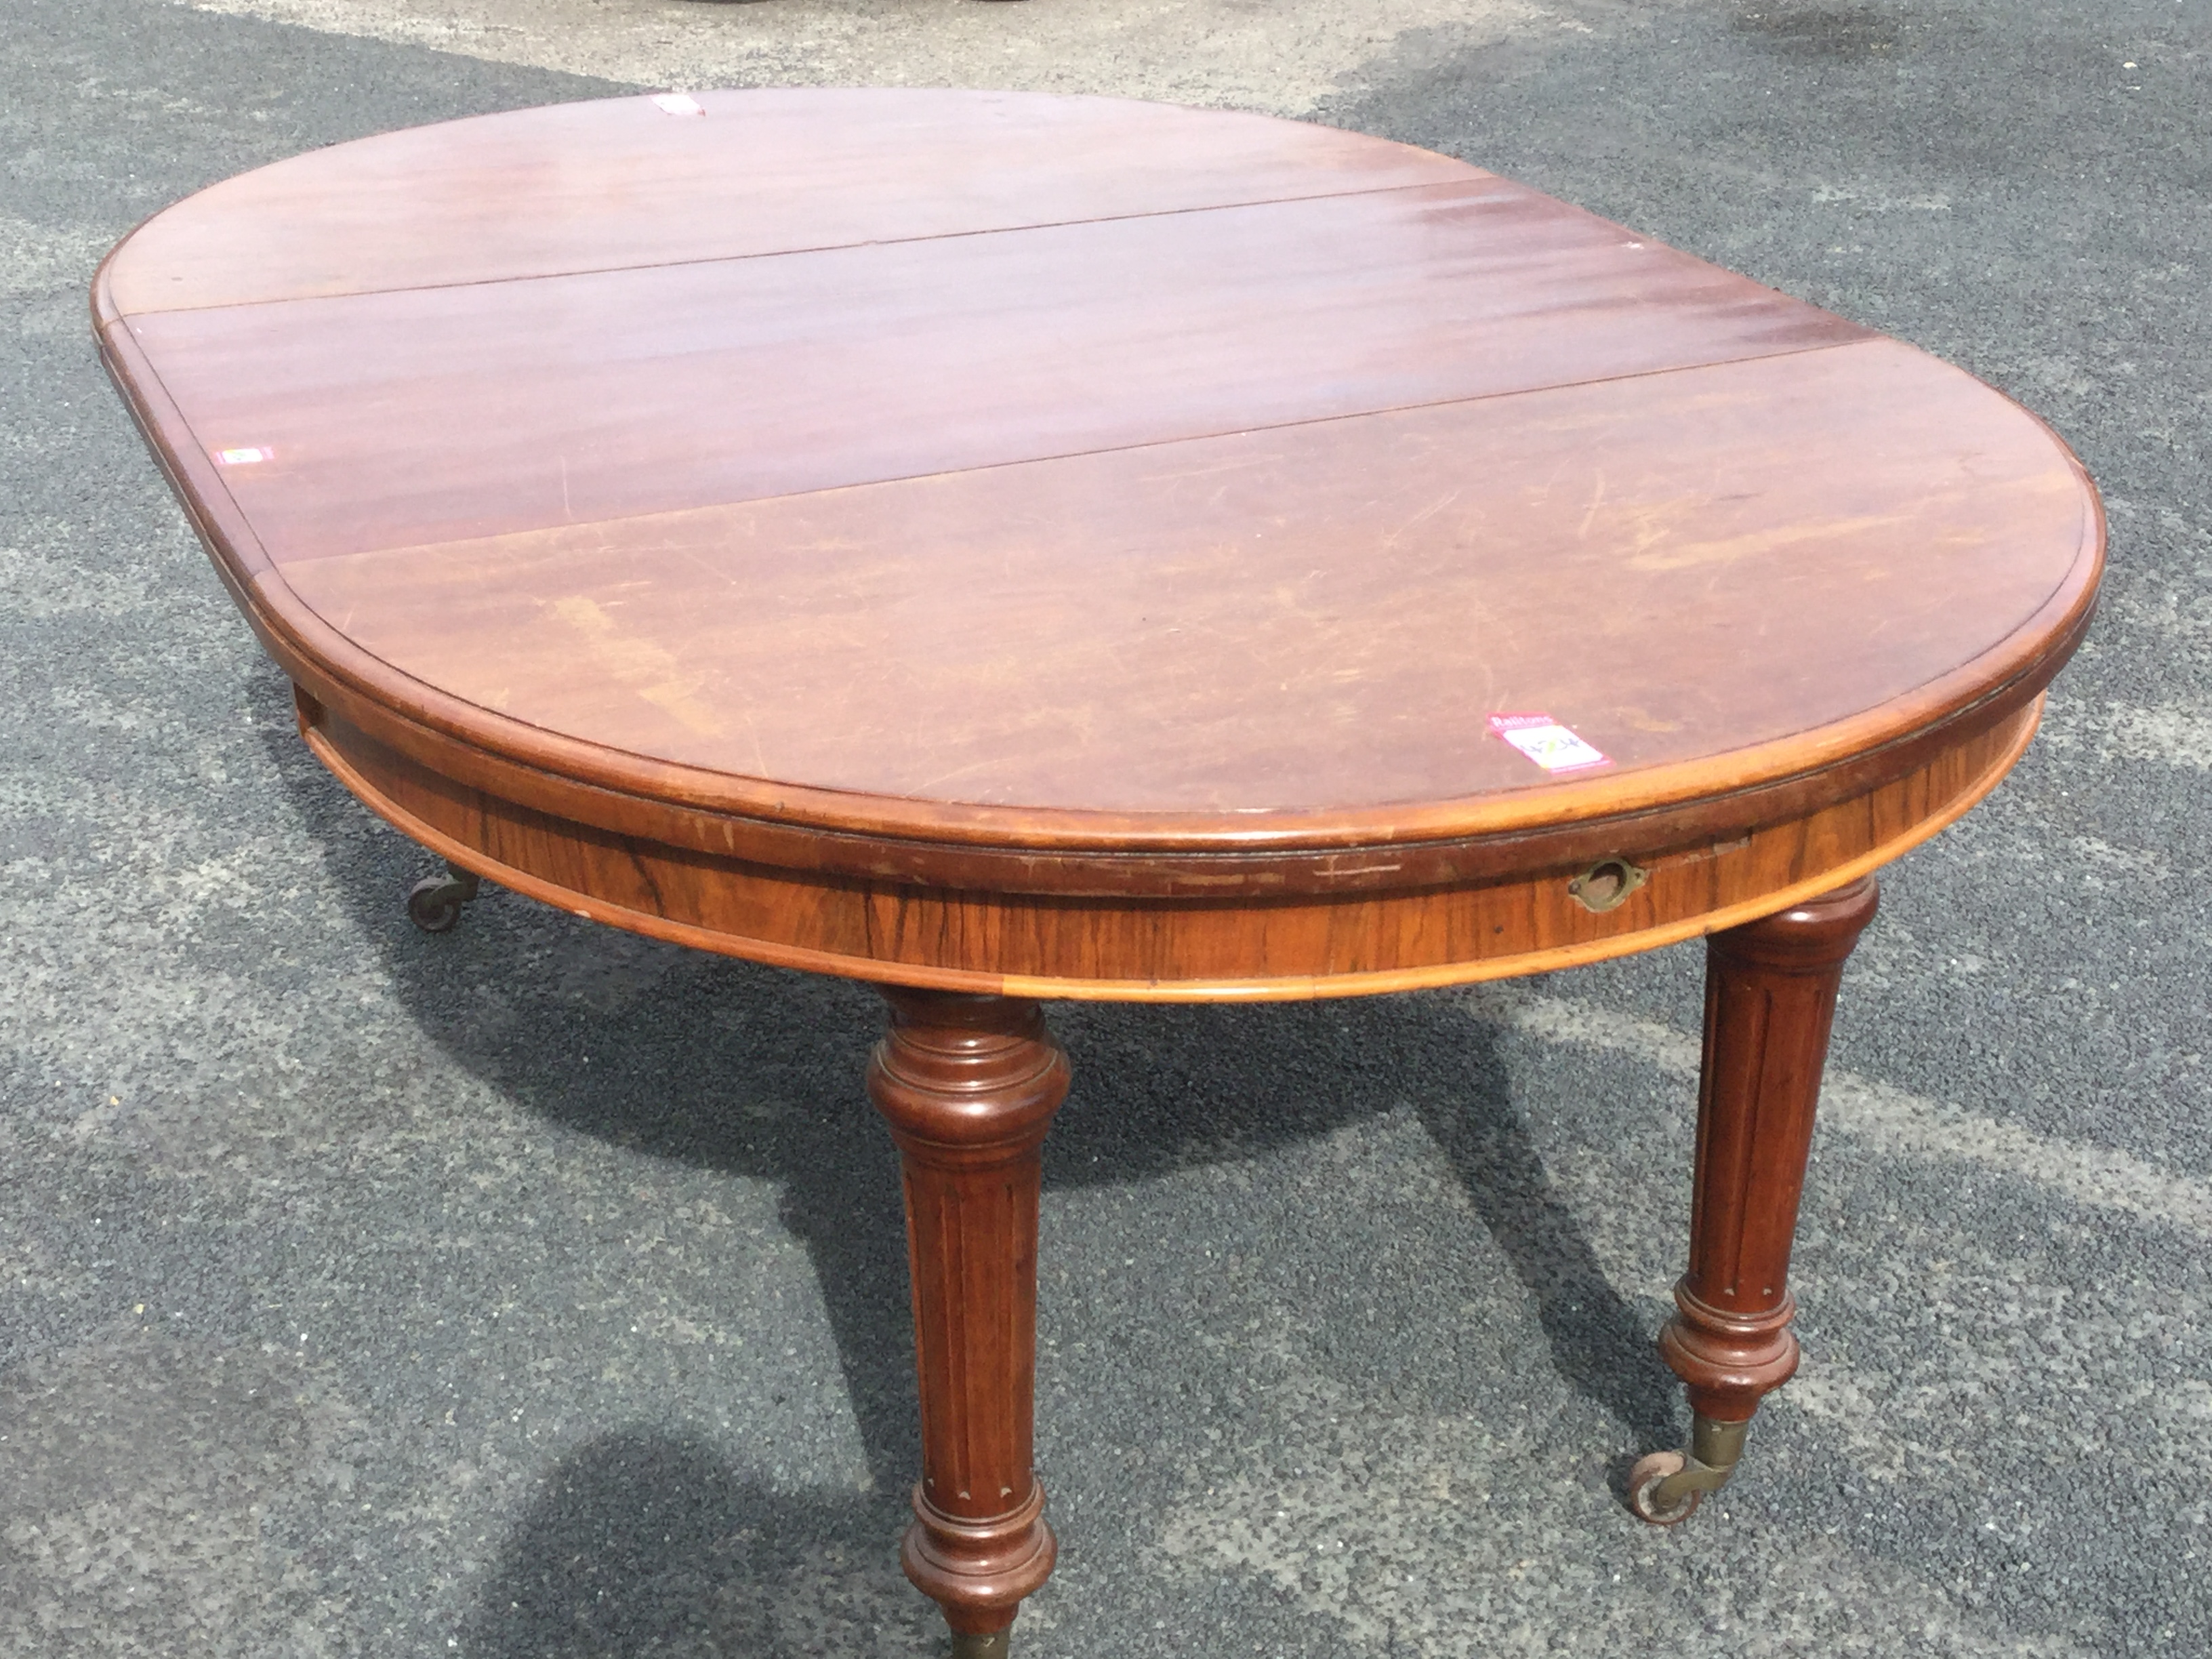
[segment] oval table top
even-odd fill
[[[2063,442],[2015,404],[1933,357],[1456,160],[1301,123],[1098,99],[882,89],[615,98],[410,130],[307,154],[218,185],[150,219],[109,257],[94,300],[106,358],[242,606],[297,681],[311,728],[328,706],[432,773],[562,819],[785,869],[1035,894],[1376,891],[1552,867],[1638,824],[1714,841],[1862,799],[2008,720],[2004,766],[2091,612],[2104,539],[2096,492]],[[423,838],[461,856],[486,844],[448,829]]]

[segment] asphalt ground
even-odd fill
[[[1078,1080],[1047,1152],[1038,1449],[1063,1557],[1018,1632],[1026,1656],[2178,1655],[2212,1651],[2212,1094],[2205,1073],[2212,912],[2212,515],[2207,503],[2209,10],[2201,3],[1526,7],[1036,0],[1020,4],[431,0],[0,0],[0,1655],[918,1656],[942,1639],[892,1559],[915,1453],[896,1170],[858,1084],[878,1016],[863,988],[681,953],[493,893],[445,938],[415,933],[399,900],[429,861],[343,794],[296,743],[285,686],[232,611],[95,364],[83,295],[98,255],[140,217],[198,185],[295,151],[399,125],[657,83],[871,78],[1093,87],[1301,112],[1462,154],[1926,347],[2022,398],[2073,442],[2106,490],[2113,535],[2107,602],[2029,757],[1989,804],[1898,866],[1848,977],[1796,1264],[1806,1370],[1763,1410],[1738,1482],[1683,1528],[1649,1530],[1620,1505],[1626,1463],[1681,1431],[1677,1394],[1650,1346],[1684,1246],[1700,961],[1695,947],[1487,990],[1261,1009],[1059,1008]]]

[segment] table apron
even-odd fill
[[[404,833],[454,863],[512,890],[595,921],[717,953],[873,981],[1033,997],[1138,1000],[1268,1000],[1388,992],[1543,972],[1657,947],[1766,915],[1880,867],[1955,820],[1996,787],[2034,735],[2041,696],[1892,781],[1806,815],[1747,827],[1726,839],[1656,848],[1625,843],[1608,854],[1640,870],[1644,879],[1614,908],[1595,911],[1571,889],[1581,863],[1494,880],[1333,896],[1237,900],[1059,896],[951,889],[771,866],[673,846],[547,814],[433,771],[331,711],[303,699],[301,728],[312,749],[349,789]]]

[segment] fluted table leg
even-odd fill
[[[1045,1495],[1032,1470],[1036,1254],[1042,1137],[1069,1085],[1068,1062],[1032,1001],[885,987],[891,1024],[871,1060],[867,1086],[902,1153],[922,1428],[923,1470],[901,1558],[908,1578],[942,1607],[963,1659],[1002,1655],[1020,1602],[1043,1584],[1054,1563],[1055,1540],[1042,1514]]]
[[[1674,1289],[1677,1311],[1659,1338],[1662,1357],[1685,1383],[1695,1419],[1691,1448],[1643,1458],[1630,1475],[1631,1505],[1641,1518],[1662,1525],[1682,1520],[1731,1475],[1759,1399],[1794,1375],[1799,1359],[1787,1273],[1835,1003],[1844,963],[1877,904],[1877,885],[1871,877],[1762,920],[1713,935],[1709,941],[1706,1009],[1689,1267]]]

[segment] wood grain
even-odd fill
[[[292,158],[219,183],[141,228],[110,278],[114,310],[131,313],[453,285],[951,235],[1483,178],[1481,170],[1444,156],[1297,121],[1104,99],[895,88],[699,92],[703,117],[672,118],[644,96],[626,96],[404,130]]]
[[[901,1150],[904,1176],[923,1444],[923,1470],[902,1557],[908,1578],[944,1607],[957,1634],[983,1634],[1009,1627],[1021,1602],[1048,1577],[1057,1550],[1032,1465],[1038,1231],[1042,1140],[1069,1086],[1069,1064],[1034,1002],[902,990],[888,992],[891,1028],[870,1060],[868,1090]]]
[[[1615,824],[1605,852],[1566,864],[1539,845],[1521,848],[1527,874],[1415,890],[1378,884],[1336,898],[1155,898],[956,889],[758,865],[592,830],[475,791],[411,762],[319,708],[305,727],[311,746],[354,793],[422,844],[510,888],[588,917],[678,943],[792,967],[899,984],[1029,997],[1160,1000],[1264,1000],[1389,992],[1547,971],[1656,947],[1741,922],[1856,878],[1938,832],[1992,789],[2027,747],[2040,702],[1974,738],[1945,747],[1927,766],[1835,806],[1688,844],[1665,836],[1665,820]],[[1649,879],[1616,909],[1595,914],[1576,901],[1568,884],[1590,863],[1624,857],[1649,871]]]
[[[2096,495],[2062,443],[2014,405],[1930,358],[1474,168],[1342,133],[1097,100],[732,94],[684,118],[633,100],[494,118],[303,156],[159,215],[110,258],[94,295],[105,356],[250,622],[300,687],[309,741],[380,811],[465,866],[592,915],[716,949],[945,988],[1132,996],[1277,995],[1441,982],[1589,959],[1737,921],[1901,851],[1994,785],[2090,617],[2104,538]],[[1486,733],[1489,714],[1543,710],[1611,757],[1594,773],[1553,779]],[[1580,866],[1614,855],[1649,865],[1652,880],[1617,913],[1591,916],[1564,889]]]
[[[131,317],[125,325],[208,451],[264,448],[272,459],[225,477],[277,562],[543,528],[1215,434],[1808,348],[1865,337],[1853,325],[1500,179],[1467,182],[782,255]]]
[[[1543,789],[1548,775],[1489,732],[1492,712],[1548,710],[1613,759],[1612,779],[1800,738],[1880,708],[1906,728],[1930,684],[1966,663],[1985,682],[2019,667],[1984,659],[2014,642],[2033,651],[2038,613],[2075,580],[2093,527],[2073,469],[2044,430],[1962,374],[1889,342],[1819,353],[598,526],[283,565],[282,580],[331,627],[409,679],[521,722],[700,769],[860,793],[1087,814],[1176,814],[1239,827]],[[1815,434],[1826,465],[1802,464]]]
[[[1661,1353],[1685,1383],[1692,1409],[1698,1416],[1724,1423],[1749,1420],[1762,1397],[1793,1376],[1800,1359],[1787,1277],[1825,1060],[1844,963],[1877,908],[1877,884],[1870,878],[1712,937],[1708,947],[1707,998],[1688,1270],[1675,1287],[1676,1314],[1661,1334]]]

